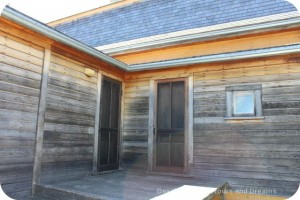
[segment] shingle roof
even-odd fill
[[[297,10],[291,3],[284,0],[142,0],[144,1],[127,6],[107,11],[56,26],[56,29],[80,41],[94,47],[109,44],[141,38],[161,34],[219,24],[246,19],[288,12]]]

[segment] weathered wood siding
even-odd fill
[[[130,80],[125,83],[125,91],[124,110],[123,139],[122,166],[129,169],[140,170],[147,170],[148,136],[148,131],[149,109],[149,79],[136,79],[134,80]]]
[[[34,153],[34,148],[36,132],[36,126],[40,88],[41,77],[44,55],[44,48],[35,45],[20,38],[12,36],[13,29],[0,21],[1,30],[0,31],[0,183],[5,193],[15,199],[20,199],[30,195],[31,191],[32,176]]]
[[[149,83],[149,79],[153,80],[193,76],[194,94],[194,151],[193,164],[190,171],[191,175],[201,178],[209,183],[220,183],[228,181],[234,188],[256,188],[276,189],[277,194],[291,194],[296,191],[300,178],[300,127],[299,123],[300,117],[300,61],[298,55],[284,57],[256,59],[221,64],[199,65],[176,69],[151,71],[142,73],[140,72],[127,75],[127,80],[131,80],[126,86],[125,100],[126,104],[125,115],[126,122],[125,127],[135,127],[126,130],[124,139],[125,151],[129,151],[129,144],[132,144],[130,158],[146,150],[147,143],[146,138],[147,133],[146,127],[148,119],[144,119],[149,113],[148,103]],[[226,95],[225,86],[243,85],[247,84],[262,84],[263,114],[266,119],[258,120],[225,120],[226,112]],[[143,149],[138,149],[133,145],[142,145],[146,145]],[[138,102],[144,96],[142,103]],[[136,137],[137,133],[141,136]]]
[[[264,59],[251,62],[245,62],[225,65],[221,68],[212,66],[208,71],[194,72],[194,165],[192,174],[204,178],[211,181],[218,180],[229,181],[230,185],[237,187],[276,189],[277,194],[292,194],[296,191],[300,178],[300,126],[299,122],[300,118],[300,81],[300,64],[294,58],[282,58]],[[262,120],[227,121],[223,119],[226,114],[226,100],[225,85],[262,84],[262,92],[263,114],[266,118]]]
[[[97,90],[97,71],[93,77],[85,76],[85,68],[88,66],[58,54],[52,53],[49,71],[49,74],[45,123],[42,165],[42,182],[49,179],[64,177],[86,174],[92,173],[93,150],[94,134],[94,128],[96,108]]]

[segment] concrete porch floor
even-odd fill
[[[123,171],[116,172],[83,177],[70,180],[61,181],[61,180],[56,181],[54,180],[48,183],[42,185],[37,188],[36,196],[31,199],[34,200],[63,200],[67,199],[78,200],[94,200],[98,199],[105,200],[147,200],[182,186],[184,185],[209,186],[202,181],[191,177],[173,176],[157,174],[146,174]],[[210,187],[216,187],[219,185],[210,185]]]

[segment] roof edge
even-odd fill
[[[147,50],[151,48],[157,48],[169,46],[178,44],[196,42],[207,40],[237,36],[254,33],[260,32],[300,26],[300,17],[297,11],[292,12],[279,14],[243,20],[221,24],[216,25],[181,31],[158,35],[142,38],[106,45],[95,47],[99,50],[110,55],[115,55],[135,52],[140,51]]]
[[[298,42],[297,44],[274,47],[259,49],[241,51],[237,52],[233,52],[218,54],[196,57],[162,61],[157,62],[140,64],[128,65],[109,56],[95,49],[65,35],[38,21],[33,19],[22,13],[10,7],[6,6],[2,11],[1,16],[7,19],[23,26],[37,32],[50,38],[56,41],[71,47],[94,57],[119,68],[127,72],[142,71],[167,68],[184,66],[196,64],[203,64],[208,63],[230,61],[246,59],[265,57],[272,56],[283,55],[295,53],[300,53],[300,45]]]
[[[129,66],[129,71],[133,72],[136,71],[143,71],[147,70],[160,69],[174,67],[178,67],[196,64],[204,64],[211,63],[228,61],[232,61],[246,59],[266,57],[273,56],[285,55],[293,53],[300,53],[300,44],[294,44],[292,45],[288,45],[275,47],[258,49],[235,52],[226,53],[210,55],[196,57],[186,58],[156,62],[140,64],[134,64]]]
[[[1,14],[1,16],[7,19],[23,26],[37,32],[50,38],[56,41],[71,47],[80,51],[88,54],[103,61],[119,68],[123,70],[127,70],[127,64],[124,63],[111,57],[92,47],[86,45],[66,35],[61,33],[46,25],[20,12],[8,6],[6,6],[3,10]]]

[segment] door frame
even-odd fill
[[[193,163],[193,75],[188,77],[178,78],[158,79],[154,79],[150,80],[150,85],[149,108],[149,119],[148,142],[148,171],[155,172],[156,170],[156,141],[157,133],[154,137],[154,131],[156,131],[157,119],[157,89],[159,83],[166,83],[171,82],[184,81],[185,93],[185,116],[184,147],[184,164],[183,173],[188,174],[190,171],[190,167]]]
[[[99,70],[98,72],[97,91],[97,97],[96,106],[95,119],[94,134],[94,138],[93,159],[93,166],[92,173],[95,174],[99,173],[98,169],[99,161],[99,130],[101,111],[102,87],[102,83],[104,79],[106,79],[114,81],[119,83],[120,85],[120,95],[119,118],[118,145],[118,169],[119,169],[121,165],[122,139],[123,126],[124,100],[123,94],[124,88],[124,83],[122,79],[118,77],[105,73]]]

